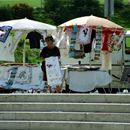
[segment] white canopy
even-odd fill
[[[56,28],[57,27],[49,24],[48,24],[32,20],[26,18],[22,19],[12,20],[1,22],[0,23],[0,27],[5,26],[11,26],[12,28],[11,32],[12,31],[14,31],[13,39],[11,35],[7,36],[9,37],[7,38],[5,43],[1,43],[0,46],[0,60],[9,61],[14,61],[14,52],[17,47],[18,44],[23,34],[25,34],[26,36],[27,33],[35,30],[41,32],[41,33],[46,35],[50,33],[55,32]],[[25,63],[25,49],[23,49],[23,63]]]
[[[107,19],[91,15],[89,16],[80,17],[73,19],[72,19],[58,26],[60,27],[64,27],[76,25],[81,26],[79,25],[94,26],[99,26],[109,28],[123,29],[124,28],[119,25]]]
[[[27,31],[36,30],[56,30],[56,26],[55,26],[48,24],[32,20],[25,18],[24,19],[12,20],[1,22],[0,21],[0,26],[11,26],[12,28],[12,30],[29,30]]]

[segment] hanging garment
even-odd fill
[[[39,33],[35,31],[33,31],[29,33],[28,34],[26,38],[27,39],[29,39],[30,45],[30,47],[31,49],[36,48],[40,49],[40,40],[43,39],[43,36]]]
[[[107,45],[110,43],[111,37],[113,32],[112,31],[107,29],[103,29],[103,31],[102,36],[103,34],[102,39],[102,45],[101,49],[102,51],[109,52],[110,50],[109,46]]]
[[[58,40],[57,45],[60,49],[63,48],[61,49],[66,49],[67,47],[68,37],[66,32],[62,32],[61,36]]]
[[[115,50],[116,49],[116,45],[119,39],[118,35],[117,35],[114,33],[108,36],[110,37],[108,41],[108,46],[109,52],[111,52]]]
[[[74,24],[72,32],[75,33],[79,32],[78,31],[78,27],[79,26],[75,25]]]
[[[92,42],[96,35],[96,32],[93,28],[90,39],[90,43],[88,44],[83,45],[84,47],[84,52],[87,53],[91,52],[92,44]]]
[[[108,43],[109,51],[111,52],[115,51],[119,51],[121,48],[121,47],[125,34],[124,32],[119,33],[115,33],[115,32],[111,35],[110,40]]]
[[[79,42],[82,44],[89,44],[91,40],[91,37],[92,29],[87,27],[81,27],[79,33]]]
[[[4,43],[6,40],[12,28],[11,26],[3,26],[1,27],[0,28],[0,41]]]
[[[122,31],[118,30],[112,31],[114,30],[106,29],[104,27],[103,31],[102,44],[102,49],[100,50],[110,52],[114,51],[118,51],[119,50],[121,46],[120,47],[121,44],[119,43],[121,43],[123,39],[122,39],[123,37],[123,35],[121,39],[121,35],[123,34]]]

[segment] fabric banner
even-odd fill
[[[6,66],[0,66],[0,88],[9,89],[19,89],[24,90],[35,89],[39,89],[43,90],[44,86],[44,82],[42,80],[42,71],[40,66],[21,66],[13,65],[15,66],[8,65]]]
[[[19,67],[15,77],[15,83],[18,84],[30,84],[31,83],[32,73],[31,68],[29,67],[24,67],[26,66],[22,67]]]

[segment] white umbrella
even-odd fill
[[[7,21],[3,22],[0,22],[0,26],[11,26],[12,28],[12,30],[31,30],[29,31],[34,30],[56,30],[56,26],[55,26],[48,24],[32,20],[25,18],[24,19],[12,20]]]
[[[80,26],[81,25],[85,25],[89,27],[89,26],[93,26],[91,27],[95,26],[99,26],[109,28],[117,28],[122,29],[124,28],[119,25],[109,20],[104,18],[98,17],[92,15],[90,16],[86,16],[73,19],[66,22],[58,26],[60,27],[64,27],[76,25]]]

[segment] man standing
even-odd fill
[[[53,37],[50,35],[45,38],[45,43],[46,41],[47,46],[43,48],[40,54],[40,56],[42,59],[42,66],[41,66],[43,73],[43,80],[46,81],[47,81],[46,67],[45,60],[46,58],[53,57],[58,57],[60,60],[60,53],[59,49],[55,46]],[[61,92],[61,86],[59,85],[57,85],[55,91],[53,91],[58,93]],[[52,88],[53,87],[49,86],[48,87],[49,92],[52,92]]]

